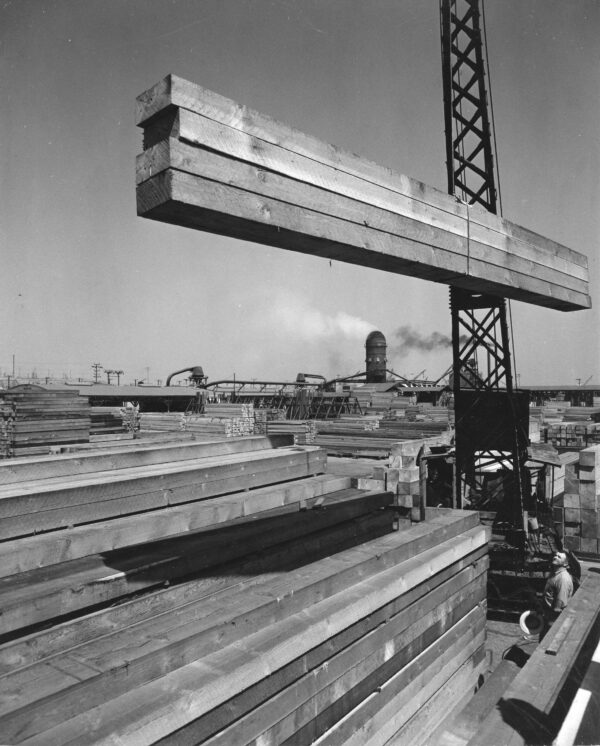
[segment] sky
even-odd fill
[[[446,286],[150,221],[135,215],[135,157],[142,149],[142,131],[134,123],[135,97],[171,72],[323,140],[445,191],[446,179],[438,0],[46,0],[4,0],[0,13],[4,105],[0,108],[0,376],[9,373],[92,378],[92,363],[123,371],[120,382],[164,381],[171,372],[200,364],[210,379],[294,380],[298,371],[331,377],[365,370],[365,336],[376,328],[388,338],[388,366],[401,375],[437,378],[451,365],[449,293]],[[510,305],[516,373],[521,384],[600,384],[600,129],[600,3],[590,0],[484,0],[503,217],[588,256],[593,309],[566,313],[513,301]]]

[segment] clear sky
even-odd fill
[[[452,363],[449,347],[429,351],[401,344],[408,330],[416,340],[450,336],[449,297],[445,286],[206,234],[136,217],[134,156],[142,150],[142,132],[134,126],[135,97],[171,72],[315,136],[441,189],[446,189],[438,0],[12,0],[4,0],[0,12],[3,82],[0,163],[0,374],[16,369],[24,374],[92,376],[92,362],[123,371],[122,383],[149,376],[152,382],[186,366],[201,365],[210,379],[227,377],[290,380],[300,371],[330,376],[364,371],[364,340],[374,328],[387,336],[389,364],[398,374],[437,377]],[[600,2],[590,0],[484,0],[504,217],[589,256],[593,310],[566,314],[515,302],[511,303],[516,364],[521,383],[573,384],[588,379],[600,385],[599,313],[600,301]]]

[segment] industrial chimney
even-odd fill
[[[367,337],[365,345],[366,351],[366,383],[381,383],[386,381],[387,361],[386,350],[387,352],[387,344],[384,335],[379,331],[373,331]]]

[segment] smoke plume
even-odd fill
[[[365,320],[342,311],[332,314],[327,314],[310,306],[304,299],[288,296],[277,306],[277,322],[280,327],[294,334],[296,338],[315,341],[327,338],[340,338],[364,340],[369,333],[375,329],[374,325]]]
[[[391,346],[394,353],[399,355],[401,354],[405,355],[413,351],[422,351],[426,352],[449,347],[453,344],[450,336],[435,331],[427,335],[423,334],[409,325],[405,325],[400,327],[393,332],[393,336],[394,340]]]

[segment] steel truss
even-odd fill
[[[498,465],[503,475],[503,516],[521,536],[527,489],[526,468],[528,437],[528,397],[514,391],[505,299],[451,286],[450,295],[453,349],[453,383],[456,429],[456,491],[458,506],[493,509],[478,477],[489,465]],[[468,204],[479,204],[491,212],[497,213],[497,198],[491,130],[485,83],[484,48],[479,0],[440,0],[440,7],[448,192]]]

